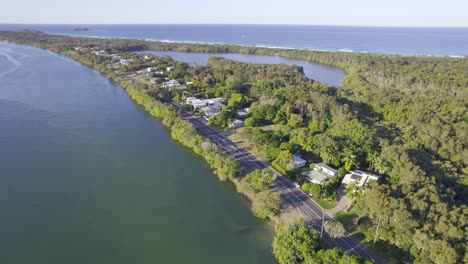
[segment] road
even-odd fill
[[[200,118],[187,113],[182,113],[180,117],[192,123],[200,134],[205,137],[216,143],[225,154],[232,155],[240,164],[242,168],[242,173],[246,174],[256,169],[263,169],[267,168],[271,169],[270,165],[262,161],[252,154],[228,138],[228,133],[220,131],[208,125]],[[304,217],[308,226],[312,227],[320,232],[321,229],[322,219],[335,221],[332,217],[325,212],[304,192],[295,186],[293,182],[286,178],[273,169],[275,179],[271,187],[280,192],[282,199],[292,205],[299,210]],[[376,263],[383,263],[379,258],[368,249],[366,244],[362,243],[354,237],[347,233],[341,238],[332,238],[324,231],[324,239],[329,245],[338,247],[344,250],[348,254],[367,258],[372,260]]]
[[[268,168],[273,171],[275,178],[271,188],[280,192],[282,199],[299,210],[305,219],[307,225],[321,232],[322,219],[336,221],[319,206],[304,192],[299,188],[295,187],[294,183],[275,170],[268,164],[264,162],[228,138],[228,133],[220,131],[212,127],[205,123],[202,118],[193,116],[191,113],[181,112],[181,118],[192,123],[199,133],[219,146],[223,153],[233,156],[240,164],[242,173],[246,174],[256,169],[263,169]],[[366,244],[362,243],[357,239],[346,232],[343,237],[335,238],[330,237],[324,230],[323,239],[331,246],[335,246],[340,248],[348,254],[370,259],[375,263],[384,263],[384,261],[374,254],[368,249]],[[125,77],[140,83],[142,82],[132,76]],[[181,109],[177,104],[171,103],[177,109]]]

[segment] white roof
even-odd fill
[[[303,159],[298,155],[294,154],[292,155],[293,159],[293,163],[295,164],[299,164],[304,163],[307,161]]]
[[[357,182],[357,186],[361,187],[366,185],[370,182],[368,181],[371,180],[378,181],[379,180],[381,176],[374,174],[358,170],[353,170],[355,171],[351,171],[347,174],[345,176],[342,182],[344,184],[348,184],[352,182]]]

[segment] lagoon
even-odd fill
[[[188,52],[166,51],[148,51],[144,53],[149,53],[158,56],[170,56],[176,61],[181,61],[194,65],[207,65],[209,57],[222,57],[231,60],[245,63],[268,64],[280,64],[297,65],[303,67],[305,76],[310,79],[316,80],[316,81],[333,86],[342,86],[344,78],[346,77],[346,73],[342,70],[338,68],[318,63],[311,62],[303,60],[291,59],[278,56],[255,55],[247,54],[225,53],[200,53]]]

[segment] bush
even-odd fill
[[[257,125],[257,121],[252,117],[248,117],[250,118],[246,118],[244,124],[247,127],[255,127]]]
[[[263,192],[258,194],[256,198],[254,200],[252,204],[252,210],[255,215],[260,218],[270,218],[274,216],[279,213],[280,209],[280,201],[281,199],[278,193],[269,191],[265,191]]]

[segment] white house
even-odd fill
[[[337,173],[337,170],[325,164],[321,163],[317,163],[316,165],[315,163],[314,169],[305,173],[306,178],[309,182],[322,185],[332,177],[335,177]]]
[[[244,122],[243,120],[235,119],[234,119],[232,123],[228,126],[231,128],[236,128],[244,126]]]
[[[155,74],[159,76],[161,76],[165,74],[163,71],[155,71]]]
[[[122,59],[118,62],[123,65],[128,65],[132,63],[134,61],[131,59]]]
[[[223,98],[218,98],[206,99],[200,100],[202,99],[196,99],[196,98],[191,100],[191,104],[195,110],[207,106],[212,106],[219,107],[219,106],[223,100]]]
[[[187,83],[186,81],[186,85],[193,85],[193,82],[188,81]]]
[[[122,58],[120,55],[116,54],[112,54],[109,56],[113,59],[117,60],[121,60]]]
[[[295,169],[304,166],[306,164],[306,160],[302,159],[299,155],[293,154],[292,157],[292,162],[288,164],[288,167],[291,169]]]
[[[166,70],[169,72],[174,70],[176,68],[173,66],[169,66],[171,67],[167,67]]]
[[[102,50],[93,52],[96,56],[105,56],[106,55],[106,51]]]
[[[192,104],[193,99],[194,100],[197,100],[197,98],[195,97],[187,97],[186,100],[186,104]]]
[[[161,78],[156,77],[154,78],[150,78],[150,82],[154,84]]]
[[[166,82],[163,82],[162,86],[164,87],[162,88],[174,88],[180,86],[180,83],[176,80],[170,80]]]
[[[342,182],[342,184],[346,185],[352,182],[355,182],[357,187],[362,187],[366,185],[371,181],[379,181],[381,177],[381,176],[366,172],[358,170],[353,170],[346,174]]]

